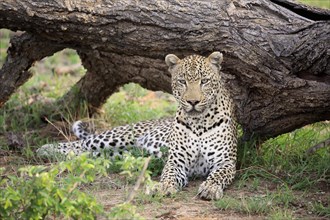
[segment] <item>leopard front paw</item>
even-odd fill
[[[204,181],[200,186],[198,192],[198,196],[203,199],[210,200],[218,200],[223,197],[223,186],[209,181]]]
[[[174,181],[165,181],[157,183],[155,185],[151,187],[146,190],[146,194],[150,194],[152,195],[159,194],[165,196],[169,196],[175,194],[179,191],[179,188],[176,182]]]

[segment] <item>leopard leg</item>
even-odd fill
[[[209,172],[206,180],[200,185],[198,193],[199,197],[204,199],[211,200],[216,200],[220,199],[223,195],[223,190],[230,184],[231,184],[235,176],[236,170],[237,139],[236,136],[236,127],[235,123],[231,123],[227,121],[228,123],[221,124],[220,126],[216,128],[205,136],[203,138],[201,153],[208,167]]]
[[[164,168],[161,176],[161,180],[156,189],[160,194],[167,195],[171,195],[181,190],[181,188],[187,185],[188,181],[187,174],[185,170],[185,165],[182,163],[177,163],[177,161],[173,160],[168,160]],[[182,159],[184,159],[179,156],[177,159],[181,161]]]
[[[197,150],[197,141],[189,137],[189,130],[185,129],[179,125],[173,127],[173,132],[170,137],[169,155],[161,176],[161,180],[158,186],[157,191],[164,195],[170,195],[175,193],[188,184],[188,178],[189,172],[191,168],[197,161],[199,152]]]
[[[209,200],[217,200],[223,197],[223,190],[230,184],[231,184],[235,176],[236,170],[235,161],[226,161],[218,164],[216,164],[216,168],[209,174],[207,178],[200,186],[198,192],[198,196],[201,198]]]

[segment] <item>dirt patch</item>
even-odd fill
[[[212,201],[205,201],[198,198],[196,196],[201,180],[195,180],[190,182],[189,186],[184,189],[176,195],[171,198],[163,198],[159,200],[146,196],[141,189],[134,200],[134,205],[137,206],[137,212],[146,219],[192,220],[231,219],[255,220],[264,219],[267,217],[263,215],[250,215],[244,214],[230,210],[223,211],[216,207]],[[324,217],[320,217],[308,211],[308,203],[316,201],[320,202],[324,205],[327,205],[330,197],[330,192],[304,192],[294,191],[295,197],[296,199],[290,205],[290,210],[292,210],[295,218],[312,219],[327,219]],[[112,207],[124,202],[131,189],[131,185],[120,187],[120,188],[116,186],[125,185],[121,183],[113,185],[112,183],[101,189],[95,190],[93,192],[99,202],[104,206],[107,211],[110,211]],[[269,193],[275,192],[274,183],[265,181],[263,181],[258,188],[254,191],[244,186],[240,188],[234,185],[233,185],[224,192],[227,196],[235,198],[262,197]],[[114,174],[114,176],[111,175],[110,179],[114,180],[119,178],[119,174]]]
[[[196,181],[192,181],[191,184],[172,198],[163,198],[159,201],[144,197],[144,193],[141,189],[135,199],[134,205],[136,205],[139,214],[147,219],[171,219],[186,220],[191,219],[196,220],[203,219],[234,219],[253,220],[264,219],[264,216],[245,216],[238,213],[221,211],[215,207],[213,201],[205,201],[196,197],[198,187],[201,182],[202,181],[198,180]],[[106,189],[97,190],[93,192],[97,199],[104,207],[108,212],[113,207],[125,201],[127,196],[130,191],[130,186],[118,188]]]

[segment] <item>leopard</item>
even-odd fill
[[[47,155],[57,153],[66,155],[72,152],[76,155],[86,152],[90,153],[94,156],[99,156],[103,150],[110,150],[110,157],[123,155],[129,148],[128,146],[139,148],[158,158],[165,156],[161,150],[162,146],[167,148],[167,159],[159,181],[152,191],[165,195],[173,195],[188,185],[188,180],[192,177],[201,177],[205,180],[200,184],[197,195],[200,199],[213,200],[222,199],[224,190],[233,182],[236,171],[237,137],[237,125],[234,114],[234,103],[229,91],[226,86],[221,67],[223,56],[222,52],[215,51],[208,56],[190,55],[181,59],[173,54],[166,55],[165,59],[171,78],[172,93],[178,104],[175,117],[141,122],[121,126],[96,134],[88,131],[86,124],[81,121],[75,122],[72,127],[73,132],[79,139],[75,141],[44,145],[38,151],[38,155]]]

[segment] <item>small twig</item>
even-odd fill
[[[64,134],[65,133],[61,130],[63,129],[58,128],[55,124],[48,120],[49,119],[45,117],[45,120],[50,124],[57,130],[59,131],[61,135],[63,135],[68,142],[70,142],[70,140],[68,136]]]
[[[126,198],[126,203],[130,203],[134,198],[136,193],[140,186],[140,185],[144,178],[146,170],[147,170],[148,165],[151,158],[150,155],[146,160],[144,164],[143,168],[139,176],[137,181],[134,186],[134,187],[128,196],[127,200]]]

